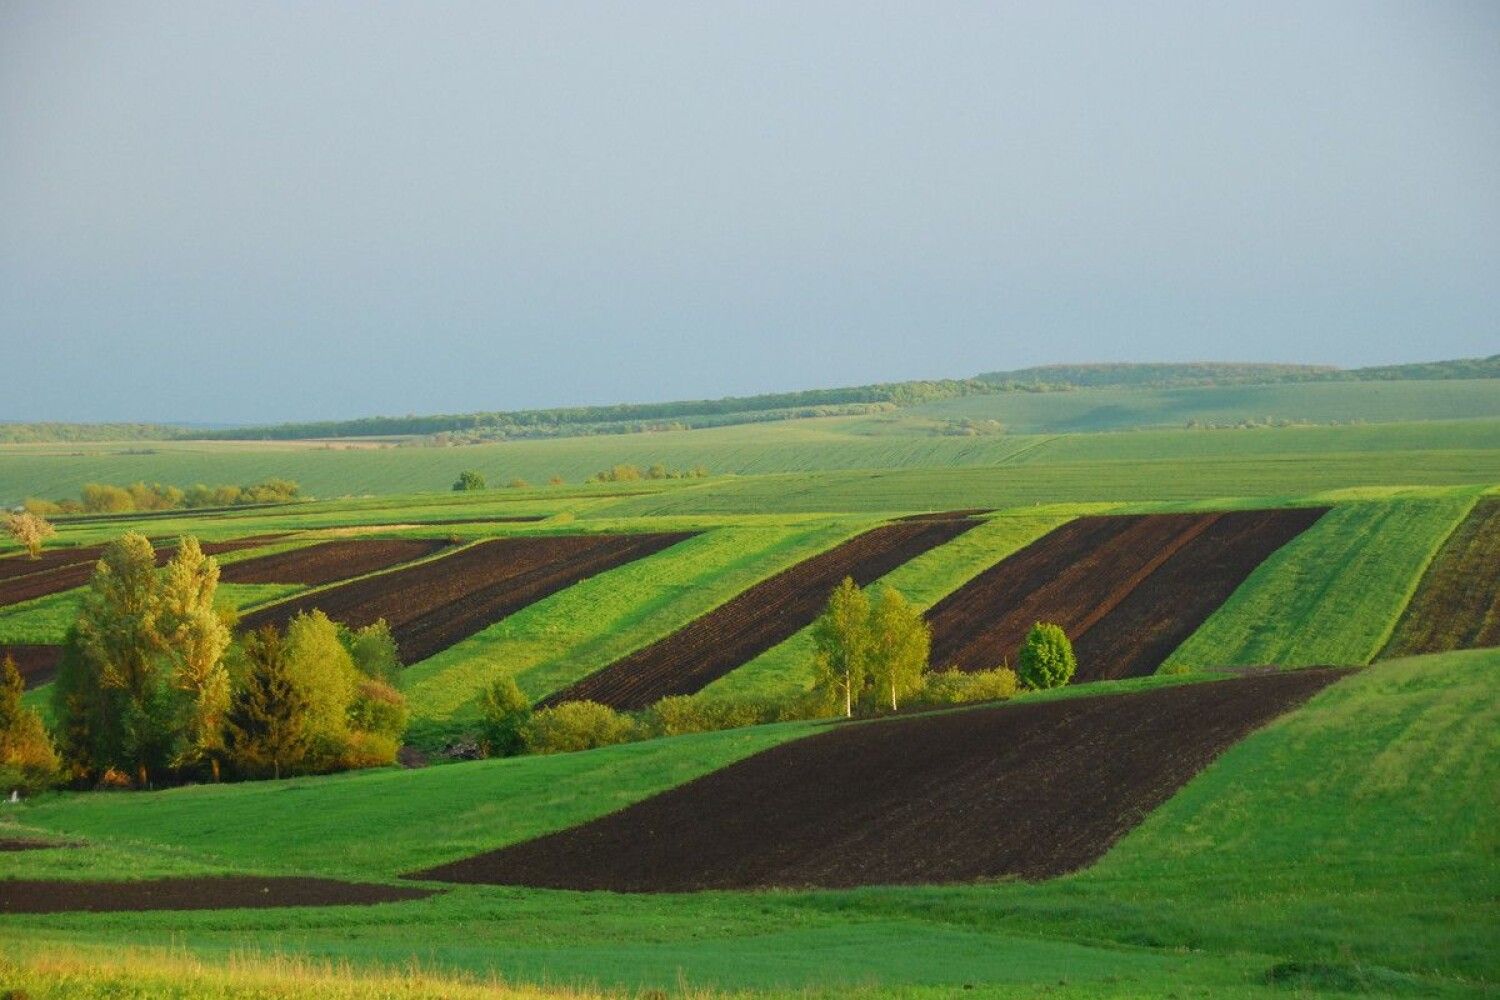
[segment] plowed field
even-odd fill
[[[846,576],[865,586],[910,559],[969,530],[979,522],[962,519],[904,521],[879,526],[762,581],[674,633],[619,660],[565,690],[549,697],[544,704],[588,699],[621,709],[641,709],[668,695],[693,693],[809,625],[824,607],[833,588]]]
[[[135,912],[159,910],[252,909],[302,906],[364,905],[424,898],[433,894],[430,890],[300,877],[215,876],[211,877],[181,877],[125,882],[68,881],[0,879],[0,914],[13,913],[38,914],[73,912]]]
[[[385,540],[349,540],[331,541],[233,563],[222,568],[221,581],[229,583],[265,584],[299,584],[318,586],[362,575],[427,556],[439,551],[447,543],[434,539],[389,539]]]
[[[282,626],[296,613],[318,608],[333,619],[358,628],[383,618],[390,624],[404,663],[414,664],[458,642],[522,608],[586,578],[659,551],[691,536],[689,532],[649,534],[551,536],[496,539],[478,543],[448,556],[308,594],[248,614],[240,622],[244,630],[270,623]]]
[[[59,550],[55,554],[62,558],[68,552],[67,562],[60,560],[42,571],[0,579],[0,606],[12,604],[81,586],[89,581],[101,550],[95,546],[89,549]],[[204,542],[200,545],[206,554],[216,554],[264,545],[283,536],[277,535],[266,535],[220,542]],[[165,565],[175,551],[175,545],[156,547],[157,565]]]
[[[1325,510],[1304,508],[1203,514],[1137,515],[1085,517],[1072,521],[998,563],[934,606],[927,615],[933,630],[932,662],[937,668],[986,669],[1014,662],[1025,633],[1037,620],[1059,624],[1070,635],[1079,657],[1078,681],[1149,674],[1228,597],[1250,572],[1275,550],[1312,524]]]
[[[1500,645],[1500,499],[1482,499],[1442,545],[1422,578],[1381,657],[1392,657]]]
[[[13,657],[27,689],[33,688],[52,681],[62,657],[63,647],[56,645],[17,644],[0,646],[0,662],[8,654]]]
[[[1139,693],[1083,697],[842,725],[821,734],[785,743],[587,824],[418,873],[412,877],[455,882],[634,892],[960,882],[999,877],[1048,878],[1086,867],[1234,742],[1315,694],[1343,674],[1335,670],[1308,670],[1168,687]]]

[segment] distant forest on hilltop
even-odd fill
[[[379,416],[337,421],[305,422],[209,430],[154,423],[70,423],[52,422],[0,424],[0,443],[184,440],[297,440],[356,437],[445,436],[446,443],[690,429],[816,417],[878,413],[956,397],[1013,392],[1064,392],[1104,387],[1149,388],[1313,382],[1478,379],[1500,378],[1499,354],[1488,357],[1349,369],[1327,366],[1250,363],[1119,363],[1052,365],[986,373],[967,379],[920,380],[714,399],[438,415]]]

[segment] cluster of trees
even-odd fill
[[[0,522],[8,535],[25,549],[30,559],[38,559],[45,541],[56,534],[55,528],[42,516],[31,511],[5,512]]]
[[[294,481],[272,477],[263,482],[247,485],[229,485],[212,486],[196,484],[185,489],[170,485],[139,482],[125,486],[91,483],[84,486],[78,499],[49,500],[29,497],[24,504],[26,511],[42,516],[85,513],[127,513],[288,502],[300,498],[300,486]]]
[[[705,478],[710,475],[708,469],[700,463],[687,470],[670,468],[662,463],[655,463],[644,470],[633,464],[617,464],[608,469],[599,471],[588,477],[587,482],[618,482],[691,478]]]
[[[295,617],[283,633],[269,627],[233,642],[234,612],[216,601],[219,568],[192,537],[182,538],[174,557],[159,571],[150,540],[131,532],[105,547],[67,638],[51,702],[64,777],[72,782],[148,786],[164,780],[219,779],[226,768],[237,777],[256,777],[329,771],[393,763],[407,720],[405,700],[391,684],[400,665],[394,641],[383,621],[357,632],[342,628],[317,611]]]

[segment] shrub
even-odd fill
[[[525,747],[522,731],[532,714],[531,702],[520,689],[513,677],[507,676],[495,681],[480,697],[480,710],[483,721],[481,739],[488,756],[511,756],[522,752]]]
[[[541,754],[569,752],[628,742],[637,736],[638,729],[633,720],[604,705],[589,701],[574,701],[535,712],[521,728],[522,739],[529,752]]]
[[[380,736],[398,744],[405,732],[409,721],[409,712],[405,695],[384,681],[367,677],[360,682],[349,708],[349,720],[355,731],[352,738],[357,739],[367,736]]]
[[[339,637],[349,654],[356,668],[365,676],[394,684],[402,668],[398,649],[386,619],[381,618],[365,628],[355,629],[339,626]]]
[[[548,485],[553,486],[565,485],[565,480],[560,474],[554,474],[548,478]]]
[[[337,757],[331,761],[333,769],[344,770],[389,766],[395,763],[400,741],[384,734],[368,732],[353,732]]]
[[[464,491],[481,490],[486,487],[485,477],[479,472],[475,470],[463,470],[452,486],[452,491]]]
[[[740,699],[713,699],[700,695],[677,695],[661,699],[647,710],[642,719],[643,738],[722,730],[805,717],[805,705],[798,703],[782,703],[766,700]]]
[[[513,479],[508,483],[508,487],[514,489],[529,489],[531,484],[525,479],[517,477]]]
[[[1054,624],[1037,622],[1028,633],[1018,660],[1018,675],[1029,688],[1040,690],[1062,686],[1068,683],[1077,668],[1076,659],[1070,641],[1062,628]]]
[[[1019,685],[1016,672],[1006,667],[985,671],[966,672],[957,670],[938,671],[926,675],[924,687],[913,700],[920,705],[939,706],[1008,699],[1014,696]]]

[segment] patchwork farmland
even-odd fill
[[[991,449],[1000,463],[305,501],[262,508],[57,520],[59,536],[36,563],[0,551],[0,652],[13,651],[26,692],[21,703],[54,713],[50,680],[101,547],[129,529],[160,539],[159,562],[182,531],[221,554],[219,606],[242,608],[235,635],[316,608],[350,626],[390,623],[405,669],[392,686],[407,695],[408,728],[400,767],[101,794],[82,787],[32,797],[0,813],[0,982],[10,983],[33,955],[57,947],[102,953],[179,942],[193,961],[232,952],[248,939],[288,955],[347,962],[361,977],[420,952],[450,996],[455,980],[500,971],[522,983],[597,982],[606,990],[838,990],[870,984],[893,995],[1024,995],[1041,981],[1061,995],[1256,995],[1304,968],[1364,990],[1464,995],[1500,982],[1487,942],[1498,652],[1491,644],[1499,500],[1471,463],[1489,450],[1482,427],[1310,428],[1305,435],[1166,432],[1056,441],[939,442],[962,465],[964,448]],[[975,675],[1016,659],[1027,630],[1039,619],[1063,626],[1079,659],[1071,686],[975,704],[913,701],[851,722],[784,711],[812,685],[809,626],[845,575],[874,593],[900,588],[931,627],[930,667]],[[513,679],[531,705],[528,719],[589,699],[603,707],[577,712],[610,734],[589,749],[470,760],[487,752],[493,686]],[[674,727],[659,698],[696,692],[711,724]],[[426,448],[357,457],[427,469]]]

